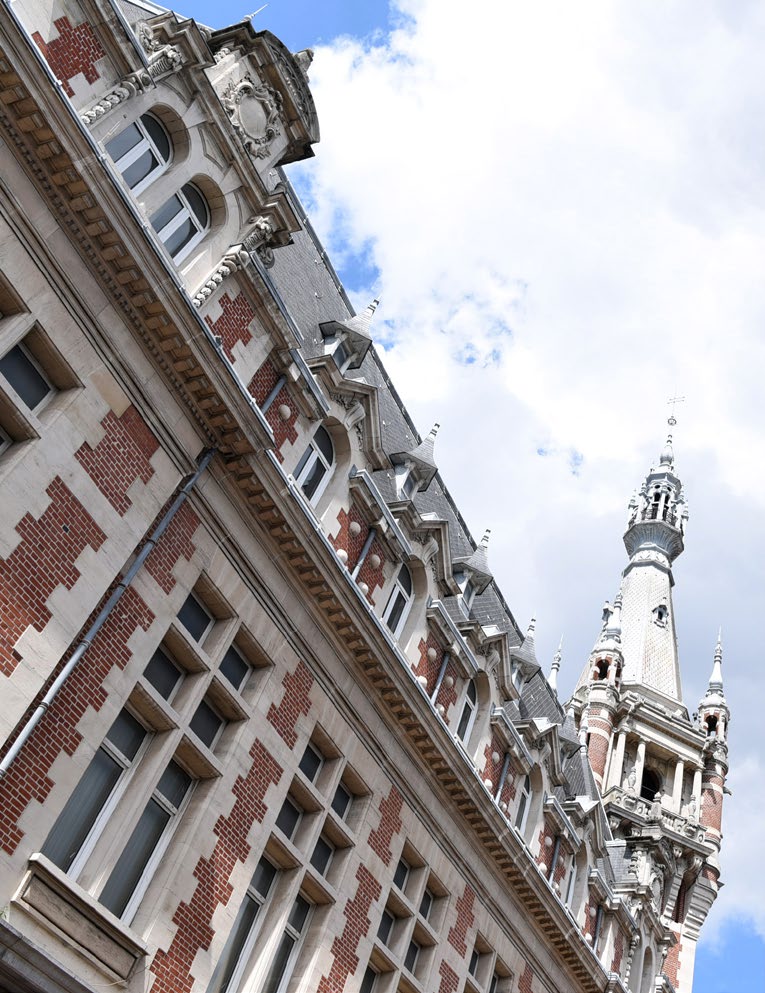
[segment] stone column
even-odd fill
[[[702,768],[697,766],[694,770],[692,793],[695,798],[695,815],[692,819],[698,821],[701,802],[702,780]]]
[[[635,791],[639,797],[642,784],[642,780],[644,768],[646,747],[645,741],[638,741],[635,765]]]
[[[615,747],[612,749],[606,789],[609,789],[614,786],[622,786],[622,780],[627,733],[625,730],[620,730],[617,735]]]
[[[685,765],[683,759],[678,759],[675,767],[675,771],[672,796],[672,805],[674,812],[681,814],[683,782]]]

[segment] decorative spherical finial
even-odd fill
[[[670,415],[667,422],[670,427],[674,427],[677,423],[677,421],[674,415]]]

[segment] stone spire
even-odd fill
[[[563,638],[561,637],[559,645],[553,657],[551,665],[550,673],[548,677],[548,683],[551,689],[557,694],[558,689],[557,682],[558,674],[560,669],[562,658],[562,648]]]
[[[658,466],[649,470],[638,493],[630,499],[628,523],[623,539],[630,560],[623,572],[620,592],[613,606],[609,604],[595,652],[609,651],[617,659],[620,681],[627,687],[656,693],[678,704],[682,699],[672,596],[672,565],[683,549],[687,510],[681,482],[676,472],[671,432],[659,456]],[[580,685],[592,677],[592,658],[580,681]],[[671,430],[677,422],[673,415],[668,422]]]

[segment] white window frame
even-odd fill
[[[270,969],[275,961],[275,955],[278,950],[285,935],[289,934],[294,940],[290,953],[285,963],[284,970],[274,993],[285,993],[290,981],[301,946],[309,929],[315,906],[312,901],[301,893],[298,893],[290,908],[280,938],[265,974],[261,989],[265,986],[265,982],[269,977]],[[296,932],[294,927],[289,922],[289,916],[298,898],[302,899],[310,906],[300,932]]]
[[[181,606],[181,610],[185,605],[189,598],[193,598],[203,609],[208,616],[209,620],[207,626],[201,633],[198,638],[195,638],[191,631],[182,620],[180,616],[180,609],[176,615],[177,624],[191,642],[201,647],[216,623],[216,619],[213,615],[205,602],[194,589],[190,589],[186,598]]]
[[[472,679],[468,681],[463,698],[463,704],[455,731],[455,736],[456,740],[466,746],[470,738],[475,721],[478,709],[478,696],[474,681]],[[459,728],[462,723],[465,712],[469,707],[470,713],[468,718],[468,722],[462,735],[459,734]],[[475,694],[475,700],[471,700],[469,694],[471,686]]]
[[[520,835],[525,836],[526,829],[532,801],[533,793],[530,776],[527,774],[524,779],[519,791],[519,798],[515,821],[515,826]]]
[[[78,879],[120,801],[124,795],[137,770],[153,736],[152,732],[146,729],[145,736],[133,759],[129,761],[112,742],[105,736],[98,750],[102,749],[113,759],[123,766],[123,771],[114,786],[105,804],[97,816],[80,849],[66,874],[74,880]],[[128,708],[124,708],[135,720],[139,720]]]
[[[214,706],[208,696],[204,696],[191,716],[188,721],[188,729],[199,742],[202,747],[207,749],[212,752],[229,723],[229,721],[225,716],[221,714],[218,708]],[[221,721],[210,743],[204,742],[193,729],[191,725],[198,711],[202,704],[205,704],[215,715]]]
[[[413,937],[411,937],[407,950],[404,956],[404,967],[411,975],[416,976],[416,968],[423,948],[422,944]],[[415,946],[416,950],[412,964],[409,967],[406,963],[410,950],[412,946]]]
[[[274,825],[283,836],[289,841],[294,843],[294,839],[297,833],[305,813],[304,809],[298,801],[292,795],[288,793],[281,806],[274,822]],[[277,821],[285,804],[288,803],[297,811],[298,816],[291,834],[287,834],[282,827],[278,825]]]
[[[334,859],[337,851],[337,847],[326,834],[322,833],[317,840],[311,855],[309,859],[309,863],[314,870],[325,879]],[[313,864],[313,857],[319,842],[323,842],[330,850],[327,862],[322,870]]]
[[[315,507],[325,490],[333,473],[336,460],[334,443],[331,434],[324,426],[320,425],[309,443],[304,454],[301,458],[297,475],[294,480],[303,493],[303,484],[313,469],[316,463],[320,462],[324,467],[325,471],[317,484],[313,494],[309,498],[305,493],[304,496],[311,506]],[[315,435],[321,427],[326,433],[332,446],[332,460],[328,462],[326,457],[315,440]]]
[[[127,925],[131,922],[148,888],[187,807],[198,781],[191,777],[191,782],[178,808],[176,808],[158,791],[159,779],[141,812],[140,817],[151,802],[155,801],[170,814],[170,818],[145,866],[132,895],[120,917]],[[110,872],[106,882],[112,877]],[[132,837],[131,831],[128,841]]]
[[[170,256],[174,264],[180,264],[189,254],[204,238],[210,230],[212,221],[209,203],[203,192],[194,183],[186,183],[167,198],[155,213],[159,212],[169,200],[176,196],[180,199],[182,207],[160,230],[152,227],[164,248],[168,239],[181,225],[185,220],[191,220],[197,231],[176,253]],[[206,224],[202,223],[190,205],[184,192],[185,186],[190,186],[196,190],[204,201],[207,213]],[[169,255],[169,249],[165,248]]]
[[[385,608],[382,615],[382,619],[395,639],[399,637],[406,623],[414,598],[414,585],[411,571],[406,564],[402,564],[397,573]],[[404,598],[404,605],[395,629],[390,626],[389,618],[393,612],[398,594]],[[400,578],[402,570],[406,570],[409,575],[411,586],[411,592],[407,592],[401,583]]]
[[[3,358],[17,347],[26,359],[34,368],[49,388],[47,394],[39,400],[35,407],[30,407],[23,398],[12,381],[0,371],[0,375],[23,405],[25,409],[38,414],[46,407],[58,390],[40,363],[24,343],[26,336],[17,341],[3,353]],[[6,450],[7,445],[0,450]]]
[[[412,868],[409,862],[402,856],[398,861],[394,873],[393,884],[401,893],[405,893],[407,884],[411,874]],[[404,876],[401,883],[396,882],[395,878],[398,872],[400,866],[404,866]]]
[[[0,424],[0,456],[14,444],[14,440],[3,428]]]
[[[417,480],[413,473],[413,467],[411,463],[407,462],[402,464],[397,465],[395,471],[395,478],[397,494],[398,499],[403,499],[412,500],[418,488]]]
[[[173,159],[174,146],[170,135],[162,121],[154,114],[147,112],[126,126],[125,130],[134,124],[143,136],[138,142],[118,159],[113,159],[115,168],[123,175],[125,170],[137,160],[147,149],[152,152],[159,164],[134,186],[129,188],[132,194],[137,195],[143,191],[168,169]],[[143,117],[150,117],[159,124],[167,137],[170,150],[166,161],[143,123]]]
[[[298,764],[298,770],[305,780],[313,785],[315,785],[325,765],[326,759],[320,748],[313,742],[309,740]],[[319,758],[319,763],[313,777],[309,777],[307,773],[303,770],[302,765],[304,758],[309,751]]]
[[[571,909],[573,900],[577,874],[577,868],[576,855],[572,855],[571,860],[566,887],[566,894],[564,902]]]
[[[267,893],[263,896],[254,886],[251,880],[240,905],[240,913],[246,900],[250,900],[257,905],[258,909],[254,921],[238,955],[237,960],[229,980],[226,993],[237,993],[241,984],[253,953],[257,938],[261,930],[265,914],[264,908],[270,901],[276,886],[276,882],[281,871],[279,867],[262,855],[261,861],[265,860],[275,869],[276,873]],[[230,932],[231,933],[236,923],[236,917]],[[225,950],[225,944],[220,956]]]

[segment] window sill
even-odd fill
[[[28,871],[11,905],[24,911],[53,934],[75,945],[80,953],[108,975],[124,980],[129,978],[137,962],[147,954],[147,946],[121,921],[39,852],[29,858]]]

